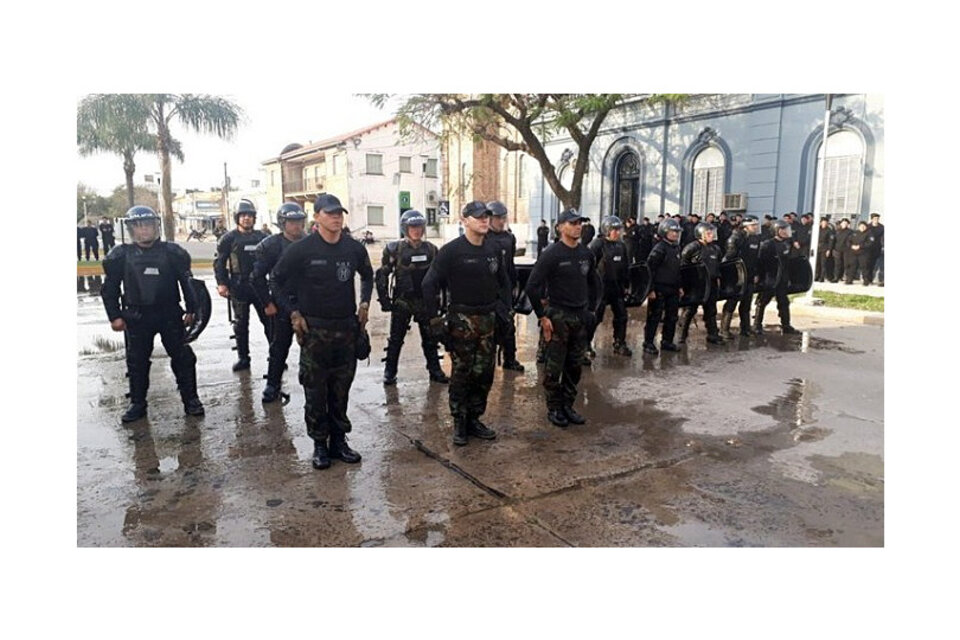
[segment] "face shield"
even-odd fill
[[[130,220],[125,222],[132,242],[139,244],[150,244],[160,239],[160,231],[159,220],[155,219],[142,219],[138,220]]]

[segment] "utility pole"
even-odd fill
[[[229,203],[229,179],[227,171],[227,163],[224,161],[224,175],[223,200],[223,220],[224,228],[229,228],[229,210],[230,212]]]
[[[822,214],[825,197],[827,173],[827,148],[832,100],[831,94],[825,94],[826,109],[824,119],[822,147],[823,162],[817,173],[817,179],[815,184],[814,203],[814,219],[811,232],[811,255],[807,257],[811,265],[812,273],[816,274],[816,265],[819,235],[820,231],[819,220]],[[813,303],[813,285],[806,293],[807,302]]]

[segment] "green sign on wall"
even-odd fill
[[[411,209],[411,200],[409,191],[399,191],[399,205],[401,209]]]

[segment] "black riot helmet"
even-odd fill
[[[306,220],[306,214],[300,205],[294,202],[286,202],[280,206],[276,215],[277,221],[277,225],[282,231],[284,224],[284,222],[288,220]]]
[[[663,240],[670,242],[667,238],[667,233],[670,231],[674,231],[679,234],[683,232],[678,221],[672,217],[670,218],[666,218],[658,225],[657,234]]]
[[[792,237],[792,228],[789,222],[785,220],[781,219],[779,220],[774,220],[772,224],[774,235],[774,237],[778,237],[780,231],[786,231],[786,236],[785,234],[784,239]]]
[[[245,214],[252,215],[255,220],[257,213],[256,208],[252,201],[245,199],[241,199],[237,204],[234,214],[234,219],[236,223],[239,223],[239,219],[240,215]]]
[[[492,216],[500,217],[502,216],[506,216],[508,213],[507,207],[500,201],[494,200],[486,204],[487,209],[491,212]]]
[[[416,210],[411,209],[403,213],[400,220],[401,233],[406,236],[408,227],[413,226],[426,226],[426,219],[422,213]]]
[[[711,231],[713,234],[713,240],[716,241],[716,227],[712,224],[707,222],[703,222],[696,225],[694,229],[695,238],[698,240],[703,240],[706,233]]]
[[[124,221],[130,233],[132,240],[136,243],[150,244],[160,238],[160,217],[151,207],[142,205],[136,205],[128,210],[125,216]]]
[[[600,224],[600,234],[605,238],[609,236],[609,232],[615,229],[619,229],[622,230],[623,224],[620,218],[616,216],[608,216],[603,218]]]

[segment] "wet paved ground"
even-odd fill
[[[610,318],[597,334],[595,365],[584,373],[578,407],[589,423],[562,430],[548,424],[535,360],[536,328],[532,317],[518,319],[521,361],[528,366],[524,374],[497,372],[484,421],[499,432],[498,440],[453,447],[445,385],[429,384],[415,331],[407,335],[397,387],[382,387],[380,358],[389,323],[374,304],[370,326],[375,358],[359,364],[349,412],[355,427],[350,444],[365,456],[358,466],[335,461],[330,470],[314,471],[310,464],[312,444],[304,432],[302,391],[296,383],[297,345],[292,348],[285,383],[293,399],[287,406],[260,403],[267,346],[255,318],[251,326],[253,370],[235,375],[224,301],[214,295],[214,319],[196,344],[200,390],[206,417],[184,417],[167,357],[157,339],[151,376],[148,419],[126,426],[118,420],[126,405],[122,335],[110,331],[97,291],[98,278],[78,278],[77,545],[91,546],[884,546],[883,329],[820,318],[796,318],[803,336],[779,336],[775,309],[768,311],[769,334],[707,349],[702,330],[695,329],[686,352],[649,359],[638,352],[644,311],[632,310],[628,333],[637,353],[629,360],[611,354]],[[211,274],[201,274],[215,294]]]

